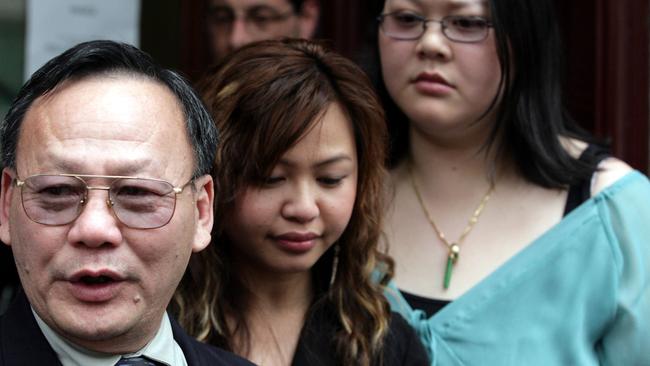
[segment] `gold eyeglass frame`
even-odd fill
[[[21,204],[26,215],[31,221],[48,226],[60,226],[67,225],[75,221],[81,214],[88,198],[88,192],[92,190],[103,190],[107,192],[107,196],[106,203],[115,218],[122,224],[130,228],[146,230],[151,229],[156,229],[164,226],[168,224],[174,216],[178,194],[182,193],[188,185],[194,181],[194,177],[190,178],[186,183],[180,186],[175,186],[170,182],[162,179],[152,178],[145,178],[134,176],[104,175],[92,175],[78,174],[60,173],[58,174],[36,174],[29,176],[22,180],[17,176],[14,178],[15,186],[21,190]],[[146,227],[142,228],[129,225],[123,221],[115,211],[113,207],[114,203],[111,198],[111,189],[114,183],[122,179],[132,179],[164,183],[170,186],[171,190],[164,195],[174,194],[174,203],[171,215],[163,224],[153,227]],[[81,201],[79,202],[77,212],[73,219],[67,222],[58,224],[50,224],[37,221],[30,216],[24,204],[23,193],[23,188],[28,179],[39,176],[68,177],[76,178],[84,184],[85,188],[85,192]],[[110,179],[114,181],[111,185],[89,185],[84,178],[91,179],[97,178],[102,179]]]

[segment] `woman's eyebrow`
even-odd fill
[[[352,159],[348,154],[342,153],[337,155],[336,155],[319,162],[315,164],[315,167],[320,167],[340,162],[341,161],[352,161]]]
[[[352,157],[348,154],[344,153],[340,153],[317,162],[311,166],[318,168],[340,162],[341,161],[353,161]],[[284,158],[283,158],[278,161],[279,165],[290,167],[297,165],[294,161]]]

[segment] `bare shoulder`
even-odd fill
[[[592,196],[597,194],[601,191],[608,187],[633,170],[628,164],[616,158],[611,157],[604,160],[599,164],[598,169],[594,175],[594,178],[591,192]]]
[[[597,170],[594,174],[591,190],[591,195],[593,196],[605,189],[633,170],[628,164],[614,157],[610,157],[600,162]],[[560,137],[560,141],[562,145],[573,158],[578,158],[588,146],[586,142],[571,138],[564,137]]]
[[[561,136],[559,139],[562,146],[573,158],[578,159],[585,149],[587,149],[588,145],[586,142],[577,139]]]

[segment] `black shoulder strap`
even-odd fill
[[[592,175],[582,180],[576,184],[570,186],[564,212],[564,217],[591,197],[591,181],[593,174]],[[579,160],[585,162],[590,161],[594,161],[598,164],[603,160],[610,157],[609,151],[604,147],[594,144],[590,144],[582,153]]]

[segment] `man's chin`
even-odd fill
[[[105,353],[117,353],[126,348],[132,348],[135,344],[140,343],[138,339],[147,339],[148,331],[137,325],[142,324],[152,324],[143,320],[144,314],[132,308],[121,309],[113,304],[104,307],[90,306],[71,306],[67,308],[59,308],[54,311],[51,321],[54,326],[50,325],[54,330],[73,343],[89,350]],[[127,349],[126,352],[138,350],[140,348]]]

